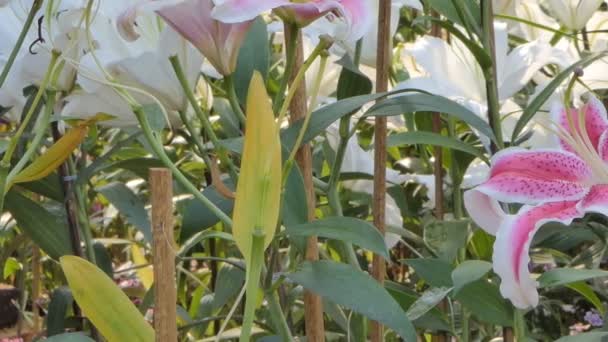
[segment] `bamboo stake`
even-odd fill
[[[157,342],[177,342],[177,327],[176,306],[177,298],[175,280],[175,256],[173,242],[173,230],[172,179],[170,170],[163,168],[152,168],[150,172],[150,178],[152,213],[154,281],[155,286],[154,307],[154,324]]]
[[[436,203],[435,208],[435,218],[438,220],[444,220],[444,204],[443,181],[443,161],[442,148],[439,146],[434,146],[434,172],[435,194]],[[433,132],[440,134],[442,128],[441,113],[433,113],[432,124]],[[448,339],[446,333],[440,333],[431,337],[432,342],[446,342]],[[433,24],[431,33],[434,37],[443,38],[440,25]],[[448,304],[445,299],[439,303],[439,309],[446,313]],[[437,14],[433,12],[433,16],[437,17]]]
[[[383,236],[385,233],[386,177],[386,171],[387,153],[386,149],[387,129],[387,121],[385,117],[376,117],[374,137],[375,141],[374,158],[374,182],[373,205],[373,217],[375,225]],[[379,0],[378,32],[376,89],[377,92],[384,92],[388,90],[388,82],[390,63],[390,30],[391,0]],[[375,254],[373,258],[372,267],[372,274],[379,283],[383,284],[386,271],[386,267],[385,260],[380,256]],[[371,342],[378,342],[383,341],[383,328],[381,324],[377,322],[371,322]]]
[[[313,342],[325,342],[324,328],[323,311],[322,301],[320,297],[305,289],[304,296],[305,318],[305,325],[307,340]],[[301,146],[295,158],[302,174],[306,191],[308,210],[308,220],[314,220],[316,201],[312,176],[312,155],[309,143]],[[304,118],[307,112],[307,97],[305,83],[303,80],[290,104],[290,121],[295,122]],[[290,84],[293,83],[297,73],[304,63],[302,39],[301,32],[297,38],[296,56],[294,66],[290,78]],[[307,240],[306,252],[305,256],[306,260],[314,261],[319,259],[318,242],[317,237],[313,236]],[[285,25],[285,36],[287,40],[291,35],[289,30],[294,29],[289,25]]]

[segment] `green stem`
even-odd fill
[[[183,174],[171,160],[166,153],[162,145],[157,138],[151,127],[149,122],[142,108],[135,106],[132,109],[140,124],[146,139],[152,148],[157,157],[171,170],[178,183],[188,190],[192,195],[200,201],[210,210],[228,227],[232,227],[232,220],[212,202],[203,195]]]
[[[35,0],[32,5],[25,22],[23,27],[10,55],[0,75],[0,88],[2,87],[17,56],[21,48],[29,30],[34,20],[36,14],[41,7],[43,0]]]
[[[84,194],[86,185],[74,183],[73,189],[76,201],[77,213],[80,223],[80,227],[85,245],[86,253],[88,259],[91,263],[96,264],[96,257],[93,242],[93,237],[87,209],[88,208]],[[70,174],[75,175],[79,174],[73,162],[69,158],[67,162]]]
[[[453,184],[453,201],[454,219],[461,219],[464,215],[463,195],[460,188],[462,180],[462,175],[459,168],[456,163],[457,159],[457,152],[451,149],[450,151],[451,161],[452,165],[450,169],[450,176],[452,180]],[[456,120],[453,116],[449,116],[448,121],[448,133],[450,137],[456,137]]]
[[[328,182],[328,189],[327,193],[328,203],[335,216],[343,216],[343,213],[338,189],[340,173],[345,155],[350,134],[349,130],[350,116],[346,116],[340,119],[340,125],[339,129],[340,139],[333,165],[331,171],[330,178]],[[338,242],[341,244],[343,256],[348,262],[350,264],[360,270],[360,265],[358,261],[352,244],[342,242]]]
[[[219,140],[212,128],[211,124],[207,117],[200,107],[189,84],[177,55],[174,55],[169,58],[175,73],[186,96],[202,124],[204,129],[215,148],[217,149],[219,158],[222,163],[228,166],[231,177],[236,181],[237,177],[236,168],[229,157],[225,147],[219,143]],[[202,139],[200,135],[197,131],[193,129],[191,122],[182,117],[182,120],[191,134],[202,155],[206,152],[202,144]]]
[[[326,65],[328,55],[322,54],[320,62],[319,71],[316,76],[312,91],[310,105],[308,109],[301,128],[299,132],[295,143],[286,162],[282,173],[283,187],[285,187],[288,177],[290,171],[293,166],[296,155],[302,144],[302,142],[309,125],[313,110],[316,107],[317,99],[323,75]]]
[[[282,79],[275,97],[273,111],[276,113],[283,105],[285,98],[285,93],[294,66],[296,61],[297,51],[297,44],[299,32],[299,29],[296,25],[285,23],[285,27],[284,32],[289,35],[285,41],[285,47],[286,63]]]
[[[523,311],[517,308],[514,312],[514,328],[515,340],[518,341],[525,341],[526,339],[526,325]]]
[[[316,58],[329,48],[333,44],[333,40],[327,36],[321,36],[319,44],[318,44],[299,70],[296,76],[293,81],[285,101],[283,103],[280,111],[278,115],[278,123],[282,122],[286,114],[290,104],[297,91],[298,87],[303,83],[302,81],[304,77],[306,72],[312,64]]]
[[[488,119],[496,138],[496,142],[492,149],[503,149],[504,145],[501,125],[499,97],[497,84],[496,65],[496,59],[494,37],[494,26],[493,15],[492,0],[481,0],[482,12],[482,19],[483,35],[482,39],[483,47],[488,51],[492,61],[491,65],[483,70],[486,84],[486,92],[488,108]]]
[[[284,314],[280,304],[277,292],[273,290],[273,292],[267,294],[266,298],[268,302],[268,306],[271,319],[275,328],[280,336],[282,341],[295,341],[291,333]]]
[[[224,76],[225,85],[227,88],[226,90],[228,98],[230,104],[232,109],[243,127],[245,127],[246,123],[246,117],[240,105],[236,92],[234,83],[234,79],[232,75]]]
[[[26,151],[15,166],[12,168],[7,177],[7,183],[10,184],[14,177],[24,168],[27,163],[33,156],[37,150],[47,130],[54,109],[56,93],[54,90],[48,90],[46,96],[47,100],[45,105],[45,109],[42,116],[39,117],[37,124],[38,129]]]
[[[22,121],[18,130],[12,138],[8,148],[7,149],[1,162],[2,166],[9,166],[13,155],[20,139],[23,134],[37,107],[45,92],[53,73],[53,69],[54,69],[60,54],[59,52],[53,51],[51,57],[47,70],[33,101],[25,117]]]
[[[240,342],[249,342],[255,316],[255,311],[257,300],[257,295],[262,268],[264,255],[264,245],[265,235],[262,229],[257,226],[252,233],[252,238],[251,261],[247,264],[246,295],[246,299],[243,322],[241,330]]]

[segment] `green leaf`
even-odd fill
[[[73,256],[64,256],[59,260],[75,300],[86,316],[106,339],[110,342],[132,341],[145,342],[154,342],[155,334],[151,325],[146,321],[123,291],[102,271],[94,265],[83,259]]]
[[[436,112],[448,114],[460,119],[492,140],[496,140],[491,127],[486,122],[477,115],[465,107],[447,98],[441,96],[424,93],[415,93],[411,94],[393,97],[379,101],[366,112],[364,116],[387,116],[402,115],[403,113],[422,112]]]
[[[451,278],[451,274],[453,270],[453,266],[449,263],[443,260],[428,258],[426,259],[410,259],[404,260],[405,263],[414,269],[418,276],[423,279],[432,286],[437,287],[452,287],[453,285]]]
[[[608,277],[608,271],[587,269],[561,268],[556,268],[542,274],[538,280],[540,288],[545,288],[559,286],[567,284],[591,279],[601,277]]]
[[[317,262],[305,262],[300,265],[295,273],[286,274],[287,278],[299,284],[313,292],[338,304],[349,308],[392,329],[400,335],[407,341],[416,341],[416,331],[401,308],[384,288],[379,285],[373,278],[349,265],[327,261],[319,261]]]
[[[5,262],[3,270],[3,279],[6,279],[17,272],[23,268],[20,262],[16,259],[12,257],[9,257]]]
[[[339,77],[337,89],[337,99],[340,100],[351,97],[361,95],[368,94],[373,90],[373,85],[370,79],[366,75],[361,72],[353,62],[349,54],[345,54],[343,58],[336,62],[336,64],[341,65],[342,69]]]
[[[458,293],[462,288],[468,284],[478,280],[484,277],[492,268],[492,264],[486,261],[476,260],[467,260],[460,264],[452,273],[452,279],[454,286],[454,293]]]
[[[546,101],[549,97],[553,95],[558,87],[562,85],[564,81],[573,76],[574,70],[578,68],[584,68],[596,60],[603,57],[608,53],[602,52],[600,53],[594,53],[584,58],[573,64],[554,77],[552,81],[532,100],[524,110],[520,118],[516,124],[510,141],[517,141],[521,133],[525,127]]]
[[[577,283],[572,283],[565,286],[579,293],[595,306],[595,307],[603,317],[605,313],[604,307],[601,301],[597,295],[589,285],[583,282],[575,282]]]
[[[87,336],[82,333],[63,333],[65,334],[55,335],[44,340],[46,342],[94,342],[96,341]]]
[[[445,318],[445,315],[436,307],[431,309],[421,317],[411,322],[416,326],[420,328],[438,331],[450,331],[450,328]],[[399,304],[403,310],[409,309],[416,301],[419,297],[417,293],[398,283],[390,281],[385,281],[385,287],[387,290]]]
[[[219,222],[219,218],[210,210],[197,199],[188,199],[180,203],[182,218],[182,225],[180,233],[180,240],[183,241],[204,230],[215,225]],[[215,186],[213,185],[204,189],[202,193],[205,197],[217,206],[221,210],[229,216],[232,212],[234,204],[234,200],[223,196],[217,191]],[[224,184],[233,190],[234,186],[231,180],[227,180]]]
[[[47,335],[50,336],[61,334],[66,330],[66,315],[71,310],[73,303],[72,291],[67,287],[63,287],[60,287],[53,291],[48,308],[47,321]]]
[[[191,249],[203,241],[207,239],[214,238],[218,238],[233,242],[234,240],[230,234],[213,230],[206,230],[198,233],[194,235],[184,242],[177,254],[178,257],[182,257],[186,255]]]
[[[427,0],[430,6],[442,15],[444,16],[452,22],[459,24],[464,26],[462,20],[461,20],[457,10],[454,6],[454,0]],[[480,15],[481,11],[476,1],[458,1],[459,4],[466,6],[467,10],[471,13],[475,21],[469,24],[481,26],[481,19]]]
[[[420,131],[413,131],[411,132],[404,132],[391,135],[388,138],[387,147],[421,144],[439,146],[465,152],[477,157],[487,163],[489,162],[483,151],[460,140],[452,137],[440,135],[436,133]]]
[[[408,309],[407,314],[408,318],[413,321],[421,317],[439,304],[452,290],[452,288],[441,287],[437,288],[433,287],[425,291],[420,298],[418,298],[414,304]]]
[[[456,258],[459,249],[465,246],[467,239],[469,220],[447,221],[440,221],[434,220],[424,227],[423,235],[424,241],[429,248],[441,259],[451,262]]]
[[[463,287],[454,298],[459,301],[476,316],[478,320],[489,323],[504,326],[513,326],[513,306],[506,300],[502,296],[497,285],[488,282],[484,280],[478,280]]]
[[[258,17],[250,27],[240,48],[237,62],[237,66],[234,74],[235,90],[241,104],[245,104],[249,85],[254,71],[258,71],[265,79],[268,72],[270,56],[269,47],[267,26],[263,18]]]
[[[389,254],[383,237],[371,223],[358,219],[350,217],[330,217],[299,225],[291,226],[287,226],[286,233],[291,236],[317,236],[352,243],[381,255],[388,260]]]
[[[554,342],[605,342],[608,336],[608,332],[601,332],[592,332],[571,336],[566,336],[559,339]]]
[[[69,235],[67,225],[63,218],[53,215],[42,206],[19,193],[13,190],[7,193],[5,201],[5,206],[17,222],[19,227],[47,254],[53,259],[57,259],[62,256],[72,253],[72,249]]]
[[[152,235],[151,226],[147,211],[141,199],[123,183],[117,182],[114,182],[95,189],[100,193],[125,217],[127,221],[141,232],[142,232],[146,241],[150,243],[152,242]]]
[[[224,263],[218,272],[215,287],[216,289],[213,300],[213,309],[216,310],[221,308],[230,301],[230,299],[237,295],[245,282],[245,272],[241,269],[230,264]]]

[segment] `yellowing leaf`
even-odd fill
[[[11,180],[9,187],[14,184],[33,181],[41,179],[50,174],[62,164],[80,144],[86,136],[88,131],[88,127],[84,125],[80,125],[71,129],[60,139],[46,151],[20,172]]]
[[[136,272],[146,290],[150,289],[154,281],[153,276],[153,268],[150,264],[149,266],[143,267],[138,268]],[[137,244],[132,244],[131,249],[132,260],[134,264],[139,266],[149,264],[145,257],[143,250]]]
[[[121,342],[125,341],[144,342],[155,342],[155,334],[151,325],[147,323],[135,306],[118,286],[102,271],[94,265],[84,259],[73,256],[64,256],[59,259],[73,296],[85,315],[109,342]]]
[[[35,181],[43,178],[47,176],[60,166],[80,144],[83,141],[87,134],[89,126],[98,122],[103,121],[110,120],[113,116],[103,113],[98,113],[92,117],[78,123],[46,151],[20,172],[11,180],[7,188],[8,190],[14,184]]]
[[[256,72],[253,76],[247,96],[247,127],[244,142],[241,172],[238,180],[233,218],[233,233],[236,244],[249,264],[252,260],[252,234],[256,228],[261,230],[265,233],[264,250],[270,243],[274,235],[279,214],[281,186],[281,150],[279,136],[279,129],[272,111],[271,103],[267,94],[262,76]]]

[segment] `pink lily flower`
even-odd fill
[[[156,12],[169,25],[183,37],[194,45],[220,74],[227,76],[233,73],[236,68],[238,53],[247,32],[254,20],[246,20],[230,23],[222,22],[212,18],[211,14],[214,9],[213,0],[154,0],[144,2],[129,9],[122,14],[118,21],[119,29],[125,39],[133,40],[139,38],[135,29],[137,14],[143,12]]]
[[[370,13],[374,13],[369,0],[214,0],[216,5],[212,13],[213,17],[223,22],[234,23],[253,19],[261,13],[272,10],[285,21],[294,23],[301,27],[306,26],[317,19],[331,13],[335,14],[346,23],[350,39],[359,40],[371,27],[375,18],[370,17]]]
[[[532,279],[528,268],[530,244],[535,233],[546,222],[560,222],[567,225],[589,212],[594,212],[608,215],[608,120],[605,107],[598,99],[592,97],[580,108],[566,111],[563,105],[555,104],[550,112],[556,120],[554,132],[559,142],[559,148],[527,150],[518,148],[508,148],[493,156],[489,177],[485,182],[465,193],[465,205],[472,219],[482,228],[496,237],[493,258],[494,271],[501,277],[500,292],[517,307],[523,309],[536,306],[539,300],[536,281]],[[505,214],[498,202],[526,204],[514,215]]]

